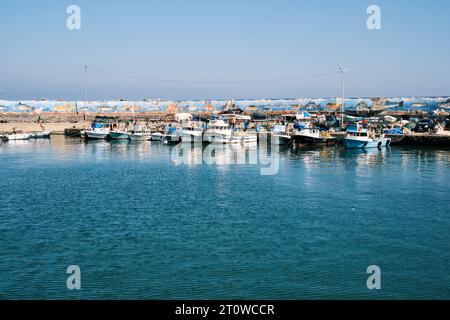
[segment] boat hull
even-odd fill
[[[298,135],[294,136],[294,141],[296,145],[301,146],[332,146],[336,145],[337,141],[335,138],[329,138],[315,137],[303,135]]]
[[[175,145],[181,142],[181,140],[180,136],[176,135],[165,135],[163,139],[163,143],[169,145]]]
[[[183,143],[202,143],[203,139],[203,135],[202,133],[196,134],[188,133],[184,133],[181,135],[181,139]]]
[[[287,145],[290,143],[291,139],[291,137],[287,135],[273,135],[272,133],[271,139],[271,143],[274,145]]]
[[[29,134],[13,134],[11,135],[7,135],[7,139],[10,141],[28,140],[29,140],[31,135]]]
[[[109,132],[103,131],[86,131],[85,134],[86,135],[88,139],[93,139],[97,140],[102,139],[107,139],[109,135]]]
[[[225,144],[232,143],[232,135],[225,134],[209,133],[205,133],[203,136],[203,142],[208,143],[221,144]]]
[[[347,149],[356,149],[379,148],[386,147],[390,146],[391,142],[391,138],[385,138],[367,139],[345,138],[344,140],[344,144]]]
[[[147,141],[151,140],[151,136],[147,134],[129,134],[129,139],[132,141]]]
[[[49,132],[39,132],[31,134],[30,138],[37,139],[46,139],[50,138],[51,133]]]
[[[110,138],[113,140],[127,140],[129,139],[129,135],[127,133],[123,132],[110,132]]]
[[[256,134],[247,134],[241,137],[241,143],[244,144],[257,144],[258,138]]]
[[[151,141],[163,141],[164,135],[161,133],[152,133],[151,136]]]

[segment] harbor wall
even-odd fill
[[[428,133],[413,133],[397,136],[391,136],[393,145],[406,146],[443,146],[447,147],[450,146],[450,135],[440,135]]]
[[[14,129],[18,132],[29,132],[42,131],[42,126],[44,126],[46,131],[52,131],[53,134],[62,134],[67,129],[76,129],[81,130],[90,128],[90,124],[97,116],[109,117],[113,117],[119,122],[123,123],[136,120],[141,122],[152,123],[166,124],[175,122],[175,114],[164,112],[144,112],[140,113],[126,112],[103,113],[97,112],[78,113],[72,112],[43,112],[39,113],[10,112],[6,113],[0,113],[0,134],[11,133]],[[212,112],[198,112],[193,114],[198,116],[207,118],[211,116]],[[270,116],[275,116],[283,114],[289,114],[289,112],[279,112],[275,111],[267,113]]]

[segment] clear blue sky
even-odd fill
[[[83,65],[136,76],[185,80],[246,80],[290,77],[335,71],[340,64],[349,67],[347,91],[349,96],[399,96],[450,95],[450,18],[450,2],[446,0],[413,1],[399,0],[337,0],[298,1],[276,0],[256,1],[234,0],[221,1],[169,0],[153,1],[53,0],[29,1],[17,0],[0,2],[0,99],[62,98],[67,99],[83,99]],[[89,76],[89,97],[93,99],[127,98],[132,99],[151,98],[174,99],[316,97],[332,97],[340,95],[338,77],[255,84],[204,84],[164,83],[117,77],[91,72]],[[382,31],[369,31],[366,27],[366,8],[373,3],[382,8]],[[74,3],[81,7],[82,30],[69,32],[66,27],[66,7]]]

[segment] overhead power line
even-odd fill
[[[96,68],[89,67],[89,70],[104,74],[107,74],[113,76],[125,78],[141,80],[157,82],[173,83],[188,84],[240,84],[263,83],[267,83],[287,81],[292,81],[305,79],[314,78],[326,77],[336,75],[342,73],[339,71],[335,72],[312,74],[308,75],[280,78],[253,80],[184,80],[168,79],[139,76],[113,72]]]

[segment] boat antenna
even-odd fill
[[[345,67],[339,67],[339,73],[341,73],[342,79],[342,96],[341,115],[341,126],[343,129],[344,125],[344,120],[345,102],[345,72],[347,72],[349,70]]]

